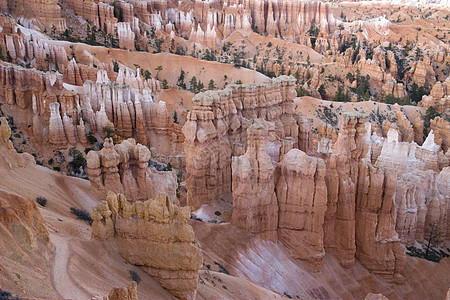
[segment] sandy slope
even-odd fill
[[[73,280],[67,270],[68,261],[71,254],[69,247],[69,243],[70,237],[62,236],[54,233],[50,236],[55,245],[55,254],[53,258],[52,271],[52,281],[56,290],[62,297],[70,299],[83,298],[88,298],[90,297],[81,286],[77,285]]]
[[[97,202],[89,191],[89,181],[66,176],[46,168],[29,163],[25,168],[17,168],[10,171],[0,165],[0,190],[34,199],[38,196],[46,197],[48,201],[47,207],[40,207],[48,225],[51,240],[54,246],[54,253],[47,263],[51,266],[51,274],[41,273],[41,279],[42,283],[39,289],[33,288],[20,289],[21,285],[25,287],[30,280],[27,268],[15,269],[16,273],[20,273],[22,284],[10,285],[9,290],[16,294],[31,297],[60,297],[66,299],[89,299],[95,295],[106,295],[112,287],[125,286],[132,280],[128,271],[133,270],[137,272],[142,280],[138,286],[138,293],[139,299],[176,299],[152,278],[137,267],[129,264],[121,258],[113,241],[106,241],[90,240],[90,227],[86,222],[76,219],[70,212],[70,207],[84,208],[89,211]],[[239,278],[203,271],[199,274],[204,279],[198,290],[198,299],[279,299],[279,295]],[[217,286],[211,282],[218,277],[223,283]],[[14,274],[6,274],[0,273],[4,276],[9,276]],[[41,268],[41,272],[49,272]]]
[[[370,273],[357,262],[354,267],[347,269],[342,268],[332,256],[326,255],[324,267],[320,273],[310,273],[301,261],[290,259],[288,251],[280,242],[276,244],[269,241],[263,241],[253,235],[230,224],[211,224],[194,221],[193,226],[200,245],[204,252],[205,264],[213,270],[217,270],[217,263],[221,264],[231,275],[238,276],[267,289],[275,291],[281,294],[286,293],[294,297],[326,299],[363,299],[369,293],[382,293],[391,300],[399,299],[424,300],[444,299],[449,285],[450,271],[450,259],[445,259],[439,264],[407,256],[405,275],[407,279],[405,284],[399,285],[388,283],[381,278]]]
[[[167,53],[155,53],[141,52],[95,46],[91,46],[79,43],[73,43],[74,47],[74,52],[78,62],[89,64],[109,63],[113,61],[116,61],[135,70],[135,65],[139,65],[142,69],[149,70],[153,77],[156,77],[157,72],[155,69],[159,66],[164,66],[158,75],[159,81],[165,79],[171,84],[175,85],[177,81],[182,69],[185,71],[185,83],[189,86],[189,82],[193,76],[204,83],[206,88],[211,78],[220,89],[224,84],[224,75],[227,74],[227,84],[240,80],[245,83],[264,82],[270,79],[262,74],[252,70],[244,68],[236,68],[231,64],[226,64],[213,61],[202,60],[188,56],[184,56]],[[72,43],[64,41],[60,41],[46,40],[50,43],[57,44],[65,47],[67,54],[73,51],[69,48]]]

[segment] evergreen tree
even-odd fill
[[[326,94],[326,90],[323,84],[321,84],[318,90],[319,94],[320,94],[322,99],[325,99]]]
[[[208,87],[209,90],[212,90],[216,88],[215,85],[214,81],[212,78],[209,82]]]
[[[195,92],[197,89],[197,80],[195,76],[193,76],[190,81],[189,84],[190,82],[190,89]]]

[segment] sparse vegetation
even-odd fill
[[[0,300],[21,300],[23,299],[19,296],[15,295],[14,296],[11,292],[3,290],[0,290]]]
[[[224,266],[219,263],[215,261],[214,260],[214,265],[215,263],[218,267],[218,272],[223,273],[229,275],[230,275],[229,273],[225,268]]]
[[[344,94],[344,88],[341,84],[340,86],[339,84],[338,89],[333,99],[333,101],[342,102],[348,102],[351,100],[349,94],[347,90]]]
[[[36,200],[37,203],[42,206],[45,207],[47,203],[47,199],[44,197],[37,197]]]
[[[132,281],[134,281],[138,284],[142,281],[139,275],[136,271],[132,270],[129,270],[130,278],[131,276]]]
[[[93,220],[91,216],[87,211],[83,209],[80,209],[73,207],[70,208],[71,213],[75,215],[77,218],[88,222],[90,226],[91,224],[92,226]]]
[[[324,85],[322,84],[321,84],[318,90],[319,94],[320,94],[322,99],[325,99],[326,95],[326,90]]]
[[[338,122],[337,114],[330,109],[329,107],[325,106],[323,107],[323,111],[320,107],[317,111],[316,109],[316,114],[320,119],[333,126],[337,126]]]
[[[86,160],[82,152],[77,149],[73,147],[69,149],[69,154],[72,158],[72,159],[69,163],[69,167],[71,172],[75,174],[79,174],[83,173],[86,167]]]
[[[170,162],[161,170],[164,171],[172,171],[172,166]]]
[[[411,101],[417,103],[422,100],[422,98],[424,95],[428,95],[430,92],[429,88],[425,86],[420,86],[420,87],[415,83],[413,83],[409,92],[409,96]]]
[[[115,131],[111,128],[106,126],[102,128],[102,131],[106,134],[106,138],[113,138],[115,135]]]

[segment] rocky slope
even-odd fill
[[[159,281],[162,286],[179,298],[192,298],[198,285],[198,271],[202,265],[202,256],[200,248],[196,245],[194,233],[191,226],[187,224],[189,217],[189,207],[179,208],[173,205],[171,200],[165,194],[159,194],[156,198],[141,202],[129,203],[122,194],[116,195],[110,191],[105,202],[100,203],[94,210],[92,236],[101,240],[110,238],[114,238],[117,242],[120,255],[132,264],[142,266],[143,270]]]

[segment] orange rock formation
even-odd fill
[[[192,227],[187,223],[190,217],[189,207],[176,207],[166,195],[160,194],[154,199],[129,203],[123,195],[109,192],[106,201],[101,202],[94,210],[93,217],[94,221],[92,225],[92,236],[101,240],[113,238],[118,245],[120,255],[130,263],[140,266],[149,274],[158,280],[162,286],[178,297],[184,299],[194,296],[198,283],[198,271],[201,267],[203,262],[201,249],[197,245]]]

